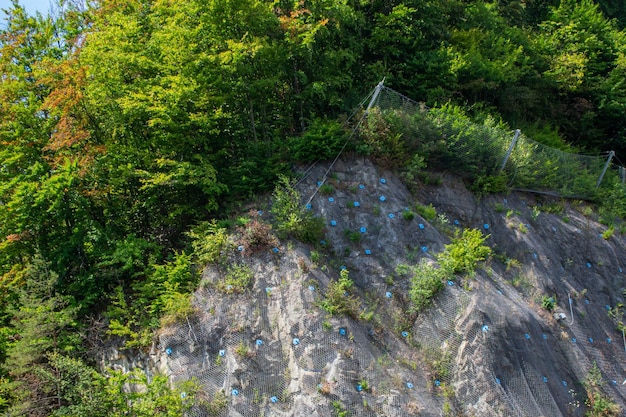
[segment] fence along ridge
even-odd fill
[[[601,185],[616,181],[624,184],[626,180],[626,168],[614,163],[615,152],[611,151],[605,156],[577,154],[550,147],[528,137],[519,130],[505,130],[498,126],[491,126],[463,120],[451,114],[444,115],[442,108],[430,108],[425,105],[384,85],[382,80],[377,86],[364,117],[372,117],[372,109],[377,109],[385,117],[384,113],[402,112],[410,116],[420,113],[435,124],[447,143],[450,153],[457,152],[456,157],[450,158],[448,168],[458,168],[459,159],[463,159],[478,172],[465,171],[464,173],[479,175],[485,172],[489,175],[503,175],[507,177],[507,184],[511,189],[570,198],[594,198]],[[465,124],[464,128],[476,135],[483,135],[479,138],[469,136],[455,127],[455,123]],[[494,154],[488,158],[484,158],[485,149],[490,149]],[[471,159],[482,155],[484,159],[479,159],[468,163]],[[489,162],[481,167],[480,162]]]

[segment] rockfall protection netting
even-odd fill
[[[266,288],[258,288],[247,296],[224,301],[224,295],[208,290],[200,292],[196,301],[198,306],[213,306],[214,310],[204,312],[202,320],[197,319],[161,335],[159,349],[166,353],[166,370],[174,382],[194,380],[201,386],[201,396],[211,401],[225,393],[224,407],[212,408],[194,407],[189,414],[196,416],[214,415],[225,416],[319,415],[326,416],[336,415],[334,411],[349,410],[351,415],[370,416],[411,416],[419,409],[419,400],[411,382],[415,377],[412,371],[395,372],[392,365],[396,358],[382,347],[372,347],[372,335],[346,318],[325,318],[314,304],[321,290],[315,284],[295,286],[283,283],[277,275],[275,280],[262,281]],[[282,311],[281,305],[293,305],[294,300],[302,300],[297,313]],[[293,257],[287,256],[278,262],[289,268],[299,268]],[[299,404],[293,404],[296,396],[301,399]],[[436,412],[424,415],[440,415]]]
[[[197,319],[161,336],[159,348],[166,353],[167,370],[174,382],[194,380],[202,387],[201,399],[214,400],[224,393],[224,407],[211,408],[193,407],[189,416],[250,416],[335,415],[333,410],[348,410],[352,416],[380,416],[445,415],[446,403],[470,416],[535,417],[540,416],[555,417],[568,415],[556,405],[555,396],[571,398],[571,415],[579,415],[582,388],[579,384],[592,366],[590,358],[597,363],[612,389],[625,394],[620,380],[625,373],[619,341],[613,341],[614,353],[607,355],[607,340],[592,340],[577,326],[570,327],[567,338],[556,339],[539,328],[521,326],[513,328],[498,308],[481,305],[480,309],[469,306],[470,294],[455,284],[449,285],[430,310],[400,334],[402,342],[395,343],[389,339],[390,335],[376,335],[374,329],[365,330],[350,319],[329,319],[316,312],[315,302],[321,290],[315,285],[298,289],[278,282],[265,282],[266,289],[259,288],[245,299],[220,302],[216,299],[224,296],[205,291],[195,300],[207,309],[202,320]],[[542,360],[563,360],[563,354],[570,363],[578,363],[581,374],[545,374],[541,369]],[[294,290],[302,300],[303,314],[289,324],[279,305],[294,302]],[[425,405],[417,391],[424,388],[442,400]],[[379,311],[380,319],[388,323],[398,322],[389,305]],[[499,297],[516,295],[495,291],[489,295],[496,304]],[[502,347],[502,337],[517,339],[514,343]],[[386,299],[381,287],[377,293],[381,299]],[[520,344],[535,345],[531,348],[520,349]],[[252,326],[236,326],[248,320]],[[540,358],[525,355],[535,351]],[[296,396],[300,398],[300,404],[293,404]],[[420,361],[428,363],[425,372]]]
[[[623,398],[626,394],[622,380],[626,372],[619,340],[609,341],[604,329],[598,328],[596,334],[585,334],[578,322],[566,327],[559,338],[536,322],[511,322],[512,318],[524,316],[513,311],[503,312],[501,303],[506,297],[507,305],[525,305],[519,294],[496,275],[491,278],[495,285],[481,289],[480,299],[457,282],[449,282],[432,307],[417,317],[409,315],[399,287],[387,285],[379,260],[403,249],[390,243],[393,236],[411,235],[413,246],[411,263],[431,256],[437,250],[436,231],[423,219],[407,222],[402,217],[406,203],[396,191],[395,179],[382,178],[358,165],[359,181],[337,183],[337,193],[317,196],[311,201],[311,209],[325,216],[334,250],[346,254],[345,248],[353,248],[345,262],[356,280],[356,274],[378,276],[356,293],[365,311],[373,312],[372,318],[356,320],[346,317],[328,317],[318,306],[333,274],[320,265],[314,267],[307,251],[282,246],[251,257],[233,250],[230,261],[255,270],[255,287],[246,294],[224,295],[210,283],[222,278],[226,271],[210,267],[193,302],[200,311],[187,322],[162,330],[158,342],[162,368],[175,382],[194,380],[201,386],[200,398],[213,403],[204,407],[199,400],[190,412],[191,416],[280,416],[306,415],[333,416],[346,409],[352,416],[443,416],[459,410],[467,416],[556,417],[569,415],[556,405],[571,402],[572,415],[581,415],[581,382],[596,361],[610,390]],[[364,228],[360,242],[359,268],[355,268],[354,244],[340,238],[345,230],[359,231]],[[378,209],[380,221],[389,225],[377,231],[364,214]],[[595,306],[593,300],[580,299],[573,303],[578,316]],[[307,178],[303,186],[309,192],[318,187],[321,174]],[[544,364],[557,362],[575,364],[558,373]],[[396,234],[384,240],[393,228]],[[340,270],[344,265],[328,266]]]
[[[497,124],[494,120],[488,119],[482,124],[476,124],[450,107],[428,109],[424,106],[386,87],[378,86],[379,92],[372,102],[361,131],[369,126],[385,123],[393,134],[400,134],[405,143],[410,143],[411,149],[424,157],[429,166],[453,171],[462,175],[481,176],[501,174],[505,176],[509,187],[515,189],[546,193],[564,197],[591,198],[597,195],[598,184],[610,184],[610,180],[624,182],[624,168],[611,162],[613,154],[606,156],[590,156],[564,152],[536,142],[519,131],[511,131]]]
[[[202,388],[189,416],[336,416],[346,409],[350,416],[441,416],[450,415],[520,417],[581,415],[581,383],[595,362],[601,370],[603,378],[616,397],[626,398],[624,353],[619,344],[600,328],[595,335],[585,334],[578,322],[565,328],[559,338],[539,324],[541,320],[514,324],[498,303],[501,296],[523,305],[520,295],[505,284],[488,288],[490,292],[479,304],[471,292],[451,281],[430,309],[416,317],[407,314],[406,301],[381,279],[356,294],[365,308],[374,313],[374,318],[357,320],[346,317],[328,317],[318,306],[334,273],[311,267],[310,255],[295,248],[278,247],[266,254],[249,257],[231,253],[231,262],[248,265],[256,272],[254,289],[243,295],[223,295],[210,284],[197,291],[194,303],[200,311],[186,322],[163,330],[159,337],[160,367],[174,382],[194,380]],[[503,169],[510,186],[566,196],[592,196],[607,159],[567,154],[541,145],[521,135],[512,143],[515,134],[493,124],[477,125],[439,110],[427,110],[390,89],[382,88],[362,128],[369,129],[378,121],[390,122],[406,138],[413,138],[418,148],[427,149],[429,166],[441,164],[469,173],[498,174]],[[407,202],[390,199],[386,182],[375,173],[361,173],[359,181],[343,185],[353,196],[320,195],[317,191],[328,178],[327,173],[308,176],[302,184],[311,197],[309,208],[325,218],[336,252],[350,252],[349,232],[367,236],[359,243],[361,254],[390,258],[400,247],[379,244],[389,229],[385,222],[415,236],[412,261],[431,257],[434,249],[441,249],[422,220],[409,228],[401,221]],[[359,210],[382,210],[380,224],[367,224]],[[383,272],[376,260],[360,260],[361,274]],[[225,272],[215,268],[204,275],[204,284],[220,278]],[[553,362],[573,364],[566,370],[555,372],[542,364]],[[350,216],[338,215],[332,205],[352,209]],[[579,302],[575,308],[582,312],[593,303]]]

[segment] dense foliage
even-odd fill
[[[86,3],[58,0],[51,16],[28,16],[17,0],[6,6],[0,37],[0,410],[32,415],[138,415],[159,408],[163,415],[176,415],[184,405],[179,399],[159,406],[165,385],[159,379],[150,384],[140,375],[103,377],[92,369],[85,339],[89,323],[106,321],[109,335],[124,337],[130,346],[143,346],[161,320],[175,320],[190,312],[188,292],[195,286],[199,264],[216,261],[226,240],[222,225],[210,219],[224,219],[236,211],[241,201],[272,189],[275,180],[295,163],[333,157],[343,145],[347,134],[338,123],[380,79],[402,93],[432,105],[453,102],[471,108],[472,115],[483,119],[489,113],[552,145],[567,142],[580,149],[625,151],[626,51],[623,28],[626,24],[626,10],[621,1],[563,0],[306,0],[102,0]],[[275,193],[278,233],[315,241],[321,228],[306,212],[289,210],[290,183],[285,180]],[[380,146],[374,124],[372,134],[355,147],[386,164],[407,166],[407,177],[423,167],[423,160],[410,155],[414,144],[398,140],[393,147]],[[77,403],[77,391],[118,392],[130,377],[149,387],[144,396]],[[247,249],[254,248],[269,226],[254,217],[240,232]],[[232,270],[231,279],[245,288],[245,271]]]

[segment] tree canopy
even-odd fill
[[[0,41],[0,353],[0,410],[41,410],[43,416],[70,406],[73,393],[53,379],[61,368],[91,388],[127,383],[120,375],[106,383],[92,368],[79,335],[89,316],[104,314],[126,336],[147,323],[136,321],[138,314],[118,315],[128,299],[143,299],[144,305],[163,312],[168,301],[179,300],[193,287],[194,268],[186,253],[192,228],[211,219],[225,218],[244,201],[272,189],[275,181],[295,163],[330,157],[340,148],[346,135],[338,124],[383,76],[391,87],[431,106],[450,102],[467,107],[479,117],[489,114],[544,140],[555,141],[593,152],[615,150],[619,156],[626,153],[626,92],[625,6],[621,0],[555,0],[102,0],[91,2],[58,0],[51,15],[29,16],[17,0],[5,7]],[[124,414],[122,401],[84,405],[80,415]],[[43,367],[45,373],[33,374],[34,367]],[[154,393],[165,388],[156,381]],[[158,401],[148,393],[144,401]]]

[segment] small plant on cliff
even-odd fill
[[[330,184],[325,184],[327,183],[320,185],[319,192],[323,195],[329,195],[333,193],[334,191],[334,187]]]
[[[226,229],[219,226],[216,220],[204,223],[197,227],[187,234],[192,240],[193,254],[201,265],[218,262],[221,258],[222,253],[227,246],[227,241],[228,235]]]
[[[421,205],[417,205],[415,206],[415,210],[420,216],[429,221],[433,221],[437,218],[437,214],[436,210],[431,203],[427,206]]]
[[[409,221],[413,220],[414,216],[415,218],[416,213],[410,210],[405,210],[402,212],[402,216],[404,220]]]
[[[614,234],[615,230],[615,226],[614,225],[610,225],[602,234],[602,238],[605,240],[607,240],[611,238]]]
[[[608,315],[611,320],[615,325],[616,330],[621,332],[626,331],[626,326],[623,321],[624,313],[624,304],[620,303],[613,307],[608,310]]]
[[[249,357],[251,353],[250,349],[245,342],[241,341],[237,347],[235,348],[235,352],[239,357],[244,358]]]
[[[436,294],[443,290],[444,286],[444,281],[448,278],[447,273],[443,268],[436,268],[422,260],[419,264],[413,267],[408,267],[405,265],[399,265],[395,272],[402,275],[410,274],[410,280],[409,297],[412,303],[411,311],[417,312],[429,306]]]
[[[552,296],[544,295],[542,298],[542,307],[548,311],[551,312],[555,309],[556,305],[556,301],[554,297]]]
[[[243,293],[249,288],[252,282],[253,274],[252,270],[247,265],[234,265],[228,270],[223,279],[217,283],[217,289],[223,293],[230,294]]]
[[[301,241],[311,243],[319,241],[323,236],[323,221],[312,214],[310,210],[305,209],[301,204],[301,195],[294,187],[294,183],[287,176],[281,176],[277,185],[273,193],[273,203],[271,211],[274,217],[276,233],[281,238],[291,236]]]
[[[353,282],[349,277],[349,271],[346,269],[340,271],[340,276],[339,280],[331,282],[329,285],[324,298],[320,303],[320,307],[331,315],[337,315],[346,314],[355,317],[357,316],[358,308],[358,300],[349,294],[354,284]]]
[[[251,220],[244,225],[237,228],[238,232],[240,236],[239,245],[243,247],[245,253],[251,253],[258,250],[265,249],[269,247],[275,246],[279,243],[277,239],[273,234],[271,225],[261,220],[257,211],[251,210],[248,215]]]
[[[472,274],[475,270],[479,262],[484,261],[492,252],[491,248],[483,243],[489,236],[484,236],[480,230],[476,229],[464,229],[461,235],[457,234],[452,240],[451,244],[445,245],[445,250],[437,255],[437,259],[444,270],[450,272],[451,274],[462,273]]]
[[[346,228],[343,232],[345,237],[351,242],[355,243],[359,243],[360,242],[362,238],[362,234],[358,231],[354,231],[347,229]]]
[[[338,400],[332,402],[332,406],[336,417],[348,417],[348,412],[344,407],[342,403]]]
[[[587,392],[587,398],[585,402],[588,408],[585,414],[586,417],[616,417],[621,415],[621,408],[609,398],[602,390],[604,383],[601,372],[596,363],[594,363],[583,383]]]

